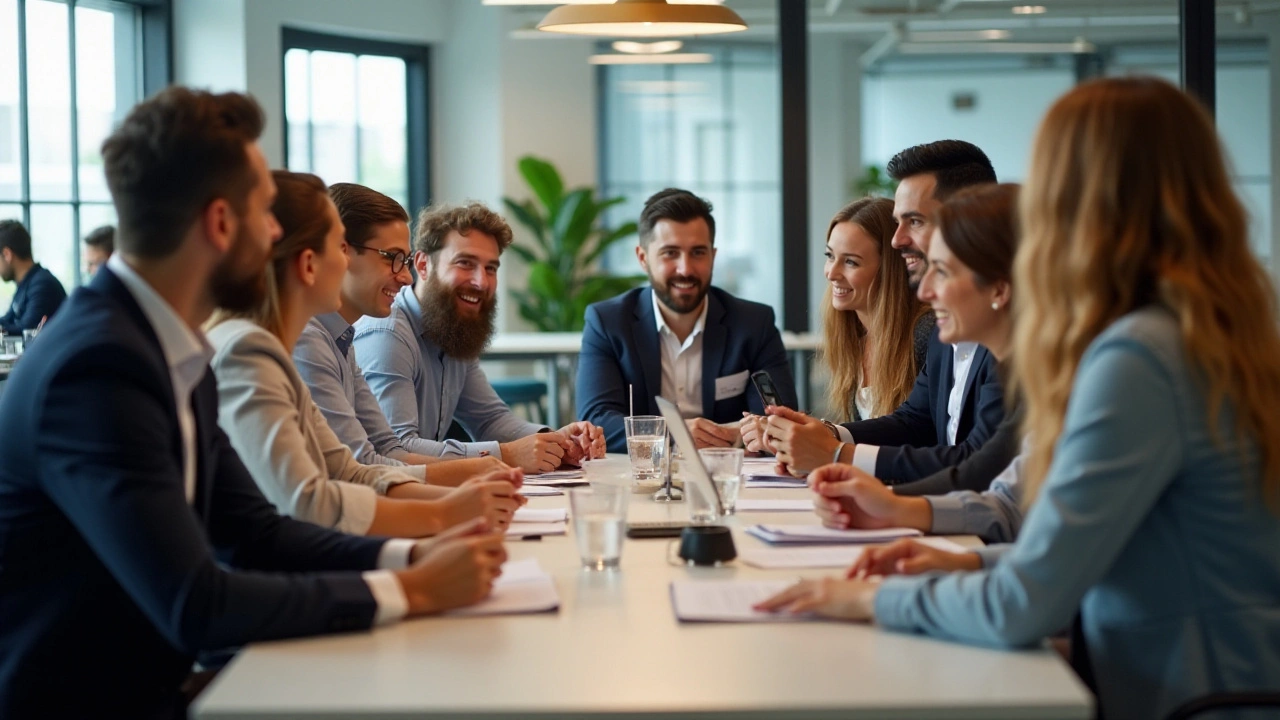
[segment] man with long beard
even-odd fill
[[[573,423],[557,431],[521,420],[500,400],[479,366],[479,358],[495,330],[497,275],[501,254],[512,241],[511,229],[503,218],[478,202],[464,205],[429,207],[418,214],[413,261],[418,280],[412,287],[403,288],[394,299],[391,315],[385,319],[366,317],[357,322],[353,345],[368,384],[406,451],[425,455],[473,457],[488,454],[528,472],[543,472],[605,454],[602,430],[586,422]],[[457,420],[476,442],[445,441],[452,419]]]
[[[640,288],[588,307],[577,384],[579,416],[604,427],[609,451],[623,452],[627,449],[623,419],[633,403],[637,414],[657,414],[656,395],[677,404],[699,447],[731,446],[740,443],[738,424],[744,412],[763,413],[764,405],[749,377],[756,371],[768,371],[783,405],[795,406],[796,400],[793,378],[771,307],[740,299],[711,285],[714,257],[715,223],[709,203],[687,191],[669,188],[649,197],[640,215],[637,259],[650,278],[651,288]]]

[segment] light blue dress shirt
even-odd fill
[[[462,360],[445,355],[442,349],[423,334],[421,306],[410,285],[400,290],[388,318],[365,317],[357,322],[354,343],[358,362],[389,423],[407,451],[425,455],[477,457],[484,452],[501,459],[499,443],[513,441],[542,430],[544,426],[522,420],[498,397],[479,366],[479,360]],[[477,442],[465,443],[443,440],[452,422],[455,418]]]
[[[365,465],[378,464],[404,467],[405,463],[398,459],[408,454],[383,414],[356,361],[352,343],[355,330],[338,312],[313,317],[306,325],[293,350],[293,361],[329,426],[341,441],[350,448],[357,461]]]
[[[1186,700],[1209,692],[1280,687],[1280,518],[1268,512],[1261,495],[1256,445],[1239,442],[1230,408],[1224,408],[1216,428],[1211,428],[1200,382],[1187,357],[1177,321],[1167,309],[1152,305],[1119,319],[1091,344],[1080,364],[1051,469],[1017,539],[1001,561],[984,571],[888,578],[875,597],[875,618],[884,627],[997,646],[1027,646],[1068,625],[1078,608],[1104,714],[1114,718],[1160,718]]]

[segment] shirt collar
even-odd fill
[[[675,333],[670,328],[666,322],[659,306],[659,301],[657,297],[656,291],[651,290],[650,294],[656,323],[656,328],[660,336],[665,331],[669,333],[674,337]],[[702,309],[696,321],[692,331],[686,341],[700,334],[704,329],[710,303],[709,294],[704,297]]]
[[[158,337],[169,370],[187,387],[181,389],[186,394],[200,381],[214,353],[203,334],[193,330],[180,318],[174,309],[116,252],[108,259],[107,266],[122,282],[138,304]]]
[[[347,357],[348,351],[351,345],[354,334],[354,327],[344,319],[338,311],[317,316],[314,319],[325,331],[332,338],[340,353],[343,357]]]
[[[408,317],[410,325],[416,337],[422,337],[423,332],[422,309],[419,300],[414,291],[414,285],[408,285],[400,290],[393,304],[399,304]]]

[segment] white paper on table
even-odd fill
[[[792,512],[811,511],[815,508],[811,499],[772,499],[750,498],[738,498],[735,507],[735,511],[740,512]]]
[[[518,493],[527,497],[555,496],[564,495],[562,491],[550,486],[522,486],[518,491]]]
[[[774,613],[755,611],[752,606],[790,586],[795,580],[747,581],[726,580],[676,581],[671,583],[670,590],[673,609],[678,620],[688,622],[787,622],[812,618],[812,615],[794,615],[787,613]]]
[[[523,481],[523,486],[564,486],[585,485],[587,482],[584,471],[578,470],[562,471],[537,474],[525,474]]]
[[[513,523],[546,523],[567,522],[568,512],[566,508],[537,508],[521,507],[516,510],[513,516]]]
[[[816,545],[818,546],[748,548],[739,552],[739,558],[744,564],[763,569],[846,568],[856,562],[866,547],[862,545]],[[961,553],[969,549],[943,537],[922,537],[914,539],[918,542],[950,552]]]
[[[503,565],[503,574],[495,580],[491,595],[475,605],[451,611],[447,615],[474,616],[546,612],[558,609],[559,601],[554,582],[550,576],[542,570],[536,558],[508,562]]]
[[[504,533],[508,537],[542,536],[553,535],[566,535],[567,524],[562,522],[558,523],[512,522]]]
[[[794,478],[786,476],[770,475],[765,475],[747,476],[745,484],[745,488],[782,488],[807,489],[808,485],[806,479],[802,478]]]
[[[871,530],[859,529],[842,530],[829,528],[819,525],[754,525],[746,528],[746,532],[770,544],[796,543],[801,544],[870,543],[882,543],[906,537],[918,537],[924,534],[914,528],[888,528]]]

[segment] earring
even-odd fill
[[[1000,306],[998,302],[993,302],[991,306],[992,310],[999,310]]]

